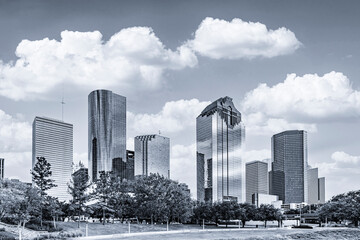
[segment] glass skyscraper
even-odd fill
[[[269,186],[268,181],[268,165],[266,162],[260,161],[254,161],[252,162],[246,163],[246,202],[251,203],[253,202],[252,199],[253,194],[258,193],[263,194],[267,194],[269,193],[268,186]]]
[[[270,173],[270,194],[277,195],[279,196],[279,200],[283,200],[284,203],[297,203],[308,202],[308,195],[307,172],[308,167],[307,146],[307,132],[302,130],[291,130],[273,135],[271,143],[272,143],[272,170]]]
[[[91,180],[94,181],[99,177],[99,171],[112,171],[114,166],[119,166],[120,163],[126,159],[126,98],[107,90],[95,90],[89,94],[88,99],[88,159],[89,175]]]
[[[245,129],[241,118],[241,114],[235,107],[230,97],[224,97],[215,101],[206,107],[197,118],[196,125],[197,157],[197,199],[200,201],[207,201],[211,202],[227,200],[236,200],[239,202],[245,202],[245,167],[241,155],[244,144],[245,136]]]
[[[155,135],[147,135],[139,136],[135,137],[134,141],[135,153],[135,175],[142,175],[149,176],[150,173],[158,173],[165,177],[170,178],[170,140],[169,138],[153,134]]]
[[[32,169],[37,161],[37,157],[44,157],[51,166],[52,175],[51,178],[57,186],[47,191],[50,196],[57,197],[61,201],[71,200],[71,196],[68,192],[68,187],[67,183],[70,182],[72,172],[73,154],[73,125],[65,122],[43,117],[35,117],[33,124],[32,141]]]

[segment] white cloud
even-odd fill
[[[0,152],[14,152],[29,151],[31,148],[31,142],[32,130],[31,125],[27,122],[22,121],[21,116],[13,117],[5,113],[4,111],[0,110]]]
[[[27,182],[31,182],[31,178],[30,171],[32,167],[32,155],[31,151],[25,151],[23,152],[2,152],[1,154],[1,158],[4,158],[4,166],[5,164],[4,174],[6,178],[14,178]]]
[[[73,162],[76,166],[77,165],[81,162],[86,168],[88,165],[88,153],[86,152],[81,153],[75,152],[74,151],[73,158]]]
[[[277,56],[290,54],[300,47],[301,43],[297,39],[294,33],[283,27],[275,30],[267,29],[266,25],[258,22],[247,22],[240,20],[242,19],[235,18],[230,22],[224,20],[207,17],[201,23],[195,33],[194,39],[187,42],[187,45],[191,47],[196,52],[204,56],[216,59],[238,59],[245,58],[249,59],[257,57],[264,57],[269,58]]]
[[[190,190],[193,198],[196,198],[196,143],[187,146],[181,145],[176,145],[172,146],[171,150],[170,171],[171,179],[188,184]]]
[[[174,133],[179,132],[188,128],[189,127],[194,127],[196,122],[196,118],[201,112],[210,102],[205,101],[201,102],[197,99],[185,100],[182,99],[177,101],[172,101],[165,103],[165,104],[160,112],[155,114],[137,114],[129,112],[127,114],[127,119],[128,123],[127,125],[132,132],[139,134],[147,134],[156,133],[160,130],[163,134]]]
[[[354,89],[348,78],[343,73],[334,71],[320,76],[313,74],[306,74],[302,76],[296,76],[296,74],[289,74],[284,81],[271,87],[266,84],[261,84],[256,88],[246,94],[241,104],[241,109],[244,114],[248,129],[252,133],[257,134],[273,132],[278,132],[289,129],[303,129],[312,132],[316,132],[317,128],[316,123],[323,121],[329,121],[334,119],[343,118],[360,117],[360,92]]]
[[[328,199],[337,194],[343,193],[349,191],[356,190],[360,190],[360,156],[353,156],[347,153],[340,151],[336,151],[331,156],[331,161],[327,162],[317,163],[313,166],[319,168],[319,177],[325,177],[326,193],[326,198]]]
[[[135,85],[137,90],[146,89],[155,89],[161,86],[163,71],[168,70],[178,70],[187,67],[194,67],[197,63],[197,59],[193,52],[186,46],[181,46],[175,51],[167,49],[155,35],[152,29],[147,27],[134,27],[123,29],[112,36],[108,41],[103,41],[101,32],[82,32],[62,31],[61,36],[61,41],[46,39],[36,41],[24,40],[20,42],[16,50],[17,62],[4,63],[0,61],[0,95],[16,100],[36,98],[42,97],[46,93],[53,90],[60,84],[69,84],[88,89],[118,87],[128,90],[133,89]]]

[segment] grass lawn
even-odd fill
[[[183,239],[190,240],[197,240],[201,239],[214,240],[241,240],[245,239],[258,240],[272,239],[276,240],[303,239],[319,240],[332,239],[351,239],[353,240],[360,239],[360,229],[338,228],[327,228],[305,229],[272,228],[268,229],[254,229],[213,229],[208,231],[177,233],[153,234],[130,236],[109,236],[109,238],[101,238],[104,239],[115,239],[138,240],[179,240]]]
[[[88,223],[88,232],[89,236],[99,235],[120,234],[124,233],[128,233],[128,224],[117,223],[111,224],[113,223],[107,223],[103,226],[102,223]],[[155,225],[147,224],[131,224],[130,229],[131,233],[140,232],[162,231],[166,231],[166,224],[153,224]],[[85,237],[85,223],[83,222],[80,223],[80,229],[77,226],[77,222],[57,222],[57,226],[61,227],[65,231],[69,231],[80,230],[83,234]],[[169,224],[169,230],[190,230],[194,229],[195,230],[202,229],[202,227],[198,225],[190,224]],[[217,227],[211,226],[206,226],[206,229],[212,229]]]

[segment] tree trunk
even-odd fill
[[[53,216],[53,221],[54,229],[56,229],[56,227],[55,216]]]
[[[246,221],[244,220],[242,220],[242,228],[246,227],[245,226]]]
[[[151,225],[153,225],[153,215],[151,215]]]
[[[267,226],[267,221],[265,219],[265,229]]]
[[[105,225],[105,209],[103,207],[103,225]]]
[[[78,228],[80,228],[80,208],[79,206],[78,213]]]

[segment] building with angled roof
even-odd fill
[[[206,107],[197,118],[196,122],[197,174],[197,199],[200,201],[207,201],[209,202],[222,201],[230,199],[240,202],[245,202],[245,165],[241,155],[244,146],[245,134],[245,129],[241,118],[241,114],[234,105],[230,97],[223,97],[215,101]]]

